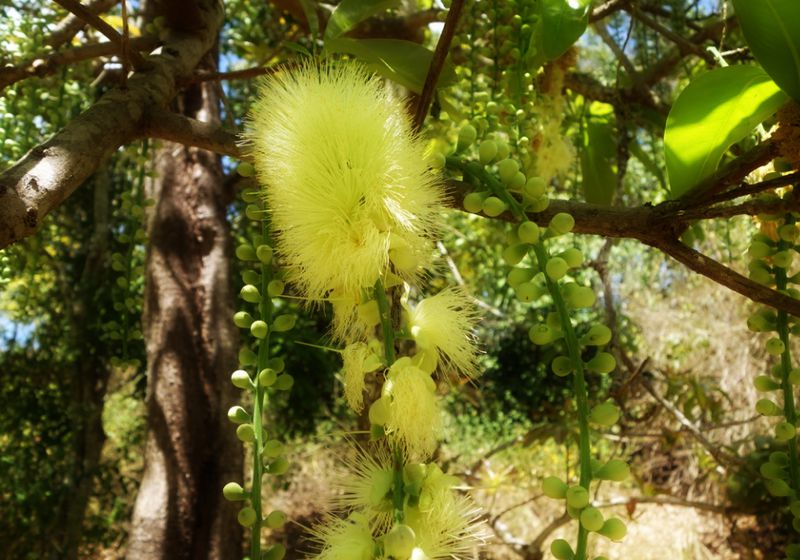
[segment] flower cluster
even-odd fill
[[[475,377],[478,353],[471,333],[478,317],[464,291],[449,289],[412,305],[407,301],[410,290],[432,266],[433,240],[439,232],[443,197],[442,182],[428,165],[422,141],[414,133],[403,103],[362,67],[353,62],[311,62],[266,78],[252,112],[248,139],[270,217],[276,253],[299,294],[313,304],[328,301],[333,309],[333,338],[343,344],[343,377],[347,402],[358,413],[366,407],[373,432],[369,452],[361,449],[337,484],[342,494],[337,505],[344,517],[331,515],[314,531],[321,560],[391,558],[395,560],[457,558],[474,548],[483,537],[473,503],[454,489],[457,481],[428,461],[436,448],[441,422],[435,375],[437,371]],[[396,338],[411,340],[408,355],[396,356]],[[364,403],[369,386],[381,384],[380,396],[372,403]]]

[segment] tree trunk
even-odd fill
[[[146,268],[144,327],[148,364],[148,430],[145,453],[145,470],[136,502],[127,558],[134,560],[201,558],[230,560],[241,556],[242,532],[236,521],[236,508],[222,499],[221,489],[226,482],[242,478],[242,451],[224,411],[239,398],[228,379],[235,366],[237,333],[232,323],[231,244],[225,210],[230,198],[224,189],[219,159],[209,152],[165,142],[157,154],[157,177],[150,186],[149,196],[157,201],[148,225],[149,247]],[[184,114],[205,121],[219,121],[218,101],[211,85],[198,86],[180,99]]]

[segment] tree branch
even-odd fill
[[[18,65],[0,68],[0,90],[19,81],[33,77],[44,77],[54,74],[63,66],[74,63],[109,55],[116,54],[119,49],[117,45],[111,42],[103,42],[84,45],[51,54],[45,57],[37,57],[23,62]],[[158,39],[153,36],[142,36],[130,40],[130,49],[149,51],[158,44]]]
[[[86,24],[86,22],[74,14],[71,13],[60,21],[49,36],[44,39],[44,44],[56,49],[69,42]],[[87,5],[85,9],[94,14],[99,14],[108,10],[116,4],[119,0],[94,0]]]
[[[124,57],[126,51],[123,37],[110,25],[97,15],[84,6],[78,0],[53,0],[58,4],[78,17],[90,25],[118,46],[120,54]],[[145,61],[138,51],[131,50],[129,54],[134,68],[139,69],[143,69],[145,65]]]
[[[222,5],[215,0],[204,0],[203,14],[205,25],[202,33],[173,33],[160,52],[148,58],[150,67],[133,75],[129,81],[127,90],[113,89],[86,111],[74,119],[51,138],[33,149],[14,165],[0,174],[0,249],[37,231],[46,215],[65,199],[95,171],[105,156],[140,135],[147,111],[167,105],[176,94],[179,81],[191,75],[198,63],[214,44],[223,19]]]
[[[418,131],[421,129],[433,99],[438,80],[445,63],[464,5],[464,0],[453,0],[450,7],[442,32],[436,46],[426,77],[423,89],[417,103],[414,118],[414,129]]]

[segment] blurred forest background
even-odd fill
[[[250,180],[237,175],[231,135],[241,131],[259,76],[316,51],[334,4],[308,0],[226,1],[223,11],[215,2],[140,1],[90,0],[84,10],[101,18],[69,15],[76,2],[0,1],[0,169],[53,148],[53,143],[27,154],[70,123],[60,141],[77,147],[54,180],[65,187],[51,196],[25,235],[5,236],[0,254],[0,551],[12,559],[237,557],[243,536],[220,493],[223,482],[241,478],[244,458],[224,413],[239,397],[229,382],[240,340],[231,319],[243,281],[232,250],[247,231],[241,194]],[[762,340],[746,328],[755,304],[625,233],[574,236],[587,261],[576,277],[599,293],[598,305],[575,316],[580,325],[601,317],[613,327],[617,371],[591,380],[591,399],[613,398],[624,410],[621,424],[593,441],[601,456],[629,459],[634,477],[597,495],[601,506],[628,520],[629,535],[621,545],[599,542],[597,551],[628,559],[780,558],[789,539],[791,519],[783,501],[766,493],[757,467],[776,446],[767,423],[756,414],[752,379],[769,367]],[[632,209],[668,198],[662,140],[667,112],[689,79],[717,66],[751,60],[731,5],[721,0],[614,0],[571,6],[587,23],[555,60],[533,60],[519,51],[521,28],[540,0],[473,0],[466,2],[424,133],[435,146],[452,146],[464,119],[479,129],[515,130],[536,145],[551,143],[555,197]],[[453,208],[429,285],[464,284],[485,312],[479,331],[484,374],[475,382],[439,388],[447,400],[446,437],[436,454],[440,464],[463,478],[482,507],[493,538],[483,558],[532,560],[549,556],[548,542],[566,532],[568,517],[540,492],[545,475],[575,476],[577,423],[569,383],[548,369],[556,350],[530,344],[527,330],[546,315],[546,307],[520,303],[508,283],[503,253],[510,225]],[[291,521],[268,538],[286,543],[291,559],[308,550],[304,530],[320,516],[330,492],[324,474],[336,468],[343,446],[341,434],[355,430],[357,419],[343,403],[338,355],[326,350],[329,313],[301,308],[289,296],[280,304],[298,314],[297,326],[276,340],[296,385],[269,408],[269,424],[286,440],[291,469],[264,489],[268,506],[284,510]],[[329,50],[363,59],[415,100],[427,70],[412,51],[368,42],[388,38],[435,48],[450,3],[406,0],[380,3]],[[682,241],[731,269],[747,272],[747,246],[759,223],[752,215],[721,215],[688,228]],[[140,59],[156,48],[178,50],[168,68],[139,72]],[[518,103],[514,82],[536,84],[530,106]],[[175,455],[159,455],[157,441],[173,441]],[[120,42],[99,31],[95,18],[107,23]],[[186,116],[214,127],[186,129]],[[742,154],[756,143],[749,137],[732,151]],[[584,184],[604,176],[612,178],[596,188]]]

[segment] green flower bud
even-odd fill
[[[571,486],[566,492],[566,498],[568,506],[578,509],[584,509],[589,503],[589,494],[587,490],[581,486]]]
[[[247,302],[252,303],[259,303],[261,299],[261,295],[255,285],[248,284],[243,286],[240,292],[240,297]]]
[[[287,314],[285,315],[281,315],[275,318],[271,329],[275,332],[285,332],[291,330],[295,326],[296,320],[296,316]]]
[[[557,213],[551,220],[548,227],[554,235],[562,235],[571,232],[575,224],[574,219],[569,213]]]
[[[259,245],[256,251],[257,258],[261,263],[266,265],[270,263],[273,257],[273,249],[268,245]]]
[[[253,322],[250,326],[250,330],[252,335],[256,338],[260,339],[264,339],[267,335],[269,330],[266,322],[259,320]]]
[[[553,361],[551,365],[554,373],[558,376],[563,377],[569,375],[574,369],[573,363],[568,357],[564,356],[557,356]]]
[[[574,560],[575,555],[569,543],[563,539],[557,539],[552,542],[550,547],[552,555],[558,560]]]
[[[597,479],[619,482],[626,480],[630,475],[630,467],[625,461],[618,459],[612,459],[595,472]]]
[[[615,542],[623,540],[627,532],[627,528],[624,522],[617,518],[613,517],[606,520],[598,533]]]
[[[766,416],[782,416],[782,411],[779,406],[769,399],[760,399],[756,404],[756,411],[760,414]]]
[[[550,201],[547,196],[542,196],[529,202],[527,206],[527,210],[534,213],[542,212],[548,208]]]
[[[501,140],[496,140],[497,147],[498,151],[495,160],[497,161],[501,161],[507,158],[510,152],[510,149],[507,143]]]
[[[747,323],[748,329],[754,332],[765,332],[773,329],[775,324],[774,321],[770,321],[768,317],[761,313],[755,313],[748,318]]]
[[[479,160],[482,165],[487,165],[491,163],[495,158],[497,154],[498,150],[497,145],[494,141],[490,140],[485,140],[480,143],[479,148]]]
[[[526,268],[513,268],[509,273],[507,277],[508,284],[513,288],[517,288],[520,284],[528,282],[532,279],[534,275],[534,271],[530,269]]]
[[[239,363],[244,366],[255,365],[257,362],[257,355],[253,351],[246,347],[240,349],[238,356]]]
[[[281,528],[285,524],[286,520],[286,514],[279,510],[275,510],[268,515],[266,519],[266,524],[269,528],[276,529]]]
[[[542,177],[533,177],[528,179],[523,189],[523,193],[531,199],[537,199],[541,197],[545,194],[547,185]]]
[[[250,443],[255,441],[255,434],[252,424],[242,424],[237,427],[236,432],[237,438],[243,442]]]
[[[527,246],[524,244],[516,244],[505,248],[502,255],[504,260],[508,265],[513,266],[517,265],[527,255]]]
[[[766,349],[767,353],[773,356],[780,356],[784,352],[785,348],[784,343],[778,338],[772,338],[767,341],[766,345]]]
[[[795,224],[785,224],[778,229],[778,234],[781,239],[787,242],[793,243],[797,239],[800,232]]]
[[[558,312],[553,311],[548,313],[546,318],[546,322],[547,326],[554,330],[559,331],[562,329],[562,325],[561,318]]]
[[[251,284],[256,285],[260,284],[261,278],[260,274],[253,270],[244,270],[241,275],[242,278],[245,284]]]
[[[616,365],[616,360],[612,355],[606,352],[598,352],[586,365],[588,370],[603,374],[609,373],[615,369]]]
[[[578,285],[579,284],[571,283],[564,286],[564,297],[565,301],[570,308],[575,309],[588,308],[593,306],[596,301],[596,294],[591,288]]]
[[[599,531],[603,526],[605,520],[599,509],[589,506],[582,511],[580,515],[580,524],[588,531]]]
[[[534,344],[541,345],[546,345],[556,339],[554,330],[546,325],[534,325],[529,331],[529,338]]]
[[[545,496],[552,499],[565,499],[568,488],[568,485],[559,478],[554,476],[546,477],[542,484],[542,489]]]
[[[800,500],[793,500],[790,505],[790,510],[792,514],[795,518],[800,518]]]
[[[276,543],[269,547],[269,548],[266,552],[262,553],[262,560],[283,560],[286,554],[286,549],[281,543]]]
[[[458,136],[457,147],[457,151],[461,151],[469,147],[476,140],[477,136],[477,131],[473,125],[469,124],[465,124],[460,130]]]
[[[780,388],[780,384],[778,383],[768,376],[764,375],[759,375],[754,380],[754,386],[758,392],[764,392],[773,391]]]
[[[546,262],[545,271],[548,277],[553,281],[557,281],[564,277],[568,270],[568,265],[561,257],[552,257]]]
[[[783,480],[778,479],[776,480],[766,480],[765,483],[767,490],[772,496],[781,497],[787,497],[792,494],[792,490],[790,486]]]
[[[269,282],[267,290],[269,297],[273,298],[282,295],[285,289],[285,285],[283,281],[279,279],[274,279]]]
[[[581,266],[584,261],[584,257],[581,251],[574,247],[572,247],[564,251],[558,255],[565,260],[570,268],[577,268]]]
[[[796,368],[792,370],[791,370],[788,377],[789,381],[792,385],[800,385],[800,368]]]
[[[484,214],[490,217],[496,217],[506,211],[507,207],[505,203],[500,199],[494,196],[488,196],[483,202],[482,209]]]
[[[772,284],[774,280],[773,276],[769,271],[762,268],[755,269],[751,269],[749,273],[749,278],[755,282],[759,284],[768,286]]]
[[[785,550],[787,557],[791,560],[796,560],[800,559],[800,544],[794,543],[788,545]],[[794,526],[796,519],[792,521]]]
[[[230,501],[241,501],[247,499],[249,495],[238,483],[234,482],[228,482],[223,488],[223,494],[224,498]]]
[[[792,262],[793,256],[792,251],[786,250],[775,253],[772,258],[773,264],[777,267],[782,268],[786,268],[790,267]]]
[[[789,465],[789,457],[787,453],[779,451],[776,451],[769,454],[769,462],[773,463],[779,466],[785,467]]]
[[[285,364],[283,359],[279,357],[275,357],[267,361],[266,367],[273,369],[277,373],[282,373],[285,368]]]
[[[239,524],[245,527],[249,527],[253,525],[256,520],[256,513],[254,509],[250,507],[245,507],[238,512],[237,519]]]
[[[284,373],[278,376],[274,385],[277,390],[287,391],[291,389],[294,383],[294,378],[289,374]]]
[[[519,165],[516,160],[507,158],[497,163],[499,177],[503,183],[508,184],[512,181],[517,172],[519,172]]]
[[[610,402],[606,402],[597,405],[592,408],[589,417],[590,421],[599,425],[607,427],[611,426],[618,421],[620,414],[619,408],[614,404]]]
[[[249,328],[253,322],[253,318],[248,312],[244,311],[239,311],[234,314],[233,319],[236,326],[240,328]]]
[[[526,183],[526,176],[521,172],[517,172],[512,178],[508,184],[508,188],[515,191],[518,191],[522,189]]]
[[[280,456],[267,465],[266,470],[268,473],[276,476],[280,476],[286,472],[290,466],[288,461],[284,456]]]
[[[536,284],[529,282],[523,282],[516,287],[515,292],[518,298],[525,303],[529,303],[538,299],[542,294],[542,288]]]
[[[760,474],[766,479],[771,480],[778,480],[782,479],[786,477],[786,472],[783,467],[770,462],[766,462],[760,465],[759,470]]]
[[[758,259],[764,258],[770,255],[772,250],[770,246],[763,242],[758,241],[754,241],[750,246],[748,250],[748,254],[751,258]]]
[[[253,261],[257,260],[256,252],[253,247],[249,245],[241,245],[236,248],[235,253],[237,258],[242,261]]]
[[[402,524],[397,524],[383,537],[384,553],[385,556],[400,559],[404,559],[409,558],[414,548],[416,536],[413,530],[409,526]]]
[[[265,368],[259,372],[258,377],[258,382],[261,387],[270,387],[276,382],[277,378],[277,373],[273,369],[269,368]]]
[[[248,189],[241,192],[241,198],[244,202],[249,204],[257,202],[261,197],[260,191],[257,189]]]
[[[245,214],[248,219],[254,221],[261,221],[264,217],[264,211],[258,205],[254,204],[248,204],[245,209]]]
[[[540,235],[539,227],[535,222],[527,221],[520,224],[517,231],[519,239],[524,243],[533,244],[538,243]]]
[[[607,326],[598,323],[591,326],[589,330],[581,339],[581,344],[589,346],[603,346],[609,343],[612,337],[612,331]]]
[[[233,422],[237,424],[242,424],[247,423],[251,421],[251,417],[243,407],[239,406],[234,406],[229,409],[228,414],[228,419]]]
[[[243,177],[251,177],[255,174],[255,170],[252,164],[248,162],[243,161],[238,164],[236,168],[236,172]]]
[[[262,451],[262,456],[265,458],[275,458],[281,455],[284,451],[285,447],[279,440],[275,439],[271,439],[264,443]]]
[[[430,154],[428,158],[428,162],[429,166],[433,169],[439,170],[443,169],[446,165],[446,158],[441,152],[435,152]]]
[[[487,194],[484,192],[473,192],[466,195],[463,201],[463,205],[466,211],[473,213],[480,213],[483,209],[483,205],[484,201],[487,197]]]
[[[233,372],[231,376],[231,381],[234,386],[241,389],[247,389],[251,387],[252,383],[249,374],[245,371],[240,369]]]
[[[786,442],[790,440],[796,436],[796,429],[794,425],[788,422],[783,421],[776,425],[775,430],[775,439],[780,442]]]

